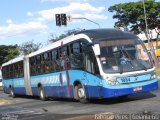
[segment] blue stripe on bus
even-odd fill
[[[136,82],[134,81],[138,82],[148,80],[151,78],[151,74],[146,74],[144,75],[140,75],[129,77],[118,77],[116,80],[120,83],[132,82]]]
[[[106,81],[107,80],[102,80],[101,78],[87,72],[79,70],[69,70],[70,78],[70,89],[71,97],[73,97],[73,87],[72,87],[75,80],[78,80],[84,85],[86,92],[87,97],[99,97],[103,96],[104,97],[108,97],[117,95],[130,94],[135,93],[132,91],[134,87],[143,86],[142,92],[144,91],[148,91],[152,90],[157,89],[157,79],[140,82],[128,84],[112,85],[108,85]],[[67,97],[67,85],[66,72],[64,71],[62,72],[46,74],[44,75],[31,76],[30,83],[31,81],[31,86],[33,95],[38,95],[38,88],[37,90],[38,83],[41,83],[43,85],[45,92],[46,95],[49,96],[56,96]],[[13,85],[16,89],[17,88],[16,92],[20,93],[20,89],[23,89],[24,86],[21,84],[21,86],[17,84],[15,84],[15,87],[12,81],[13,80],[3,80],[4,86],[9,87],[9,85]],[[59,77],[60,73],[62,74],[62,77],[63,81],[61,85]],[[22,78],[20,79],[14,79],[13,82],[14,80],[19,81],[24,81],[24,79]],[[24,93],[24,90],[21,91]]]
[[[139,86],[143,86],[154,83],[158,82],[158,80],[157,79],[151,80],[135,83],[126,84],[114,85],[108,85],[104,83],[106,82],[104,79],[103,84],[105,88],[114,89],[120,89],[127,88],[131,88]]]
[[[67,90],[67,86],[47,86],[43,87],[45,95],[47,96],[60,97],[67,97],[67,93],[68,95]],[[32,87],[32,94],[38,96],[39,96],[38,88],[36,87]],[[73,98],[74,96],[74,94],[72,86],[70,86],[70,97]]]
[[[107,98],[112,97],[126,95],[133,94],[139,92],[145,92],[155,90],[159,89],[158,88],[158,81],[157,80],[153,80],[153,82],[149,82],[143,85],[141,84],[137,84],[137,87],[142,86],[142,90],[138,91],[135,91],[133,90],[136,86],[129,88],[114,89],[102,88],[101,91],[101,95],[103,98]]]
[[[26,91],[25,87],[14,87],[14,93],[18,95],[27,95],[26,92]]]

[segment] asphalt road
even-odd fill
[[[92,115],[101,113],[108,112],[119,114],[133,114],[142,113],[146,111],[156,114],[160,114],[160,88],[159,90],[147,93],[139,93],[132,95],[131,95],[126,99],[115,98],[102,100],[95,100],[89,101],[91,102],[87,104],[83,104],[75,101],[71,99],[51,99],[47,101],[42,101],[38,99],[40,98],[35,97],[17,96],[19,97],[12,99],[14,98],[9,97],[9,95],[5,94],[1,91],[0,92],[0,98],[2,99],[6,99],[12,102],[12,103],[13,104],[0,106],[0,119],[2,119],[6,120],[6,118],[8,118],[12,120],[56,120],[70,118],[75,116],[88,115]]]

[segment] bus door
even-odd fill
[[[85,68],[87,72],[86,77],[88,87],[87,90],[90,97],[100,97],[100,92],[101,88],[99,84],[100,82],[97,76],[99,76],[100,75],[98,65],[96,59],[96,58],[92,49],[93,48],[89,48],[87,52],[85,54]]]
[[[26,95],[32,95],[31,85],[30,82],[30,78],[29,65],[29,58],[25,57],[24,60],[24,64],[23,62],[24,66],[24,83],[26,91]]]

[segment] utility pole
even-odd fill
[[[146,32],[146,36],[148,41],[148,46],[151,51],[153,59],[154,59],[155,65],[156,67],[158,64],[157,59],[155,53],[153,46],[153,44],[152,46],[150,40],[149,36],[149,32],[147,18],[146,11],[145,4],[144,0],[142,0],[143,4],[144,13],[145,21]]]

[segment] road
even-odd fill
[[[5,94],[1,91],[0,92],[0,98],[2,99],[6,99],[13,102],[11,103],[13,104],[0,106],[0,118],[5,118],[9,117],[10,118],[14,118],[14,120],[54,120],[70,118],[75,116],[88,115],[92,115],[101,113],[108,112],[119,114],[134,114],[141,113],[145,111],[148,111],[155,114],[160,114],[160,88],[159,90],[147,93],[139,93],[132,95],[131,95],[126,99],[115,98],[103,100],[95,100],[89,101],[91,102],[87,104],[83,104],[75,101],[71,99],[51,99],[47,101],[42,101],[35,97],[17,96],[19,97],[12,99],[14,98],[9,97],[9,95]]]

